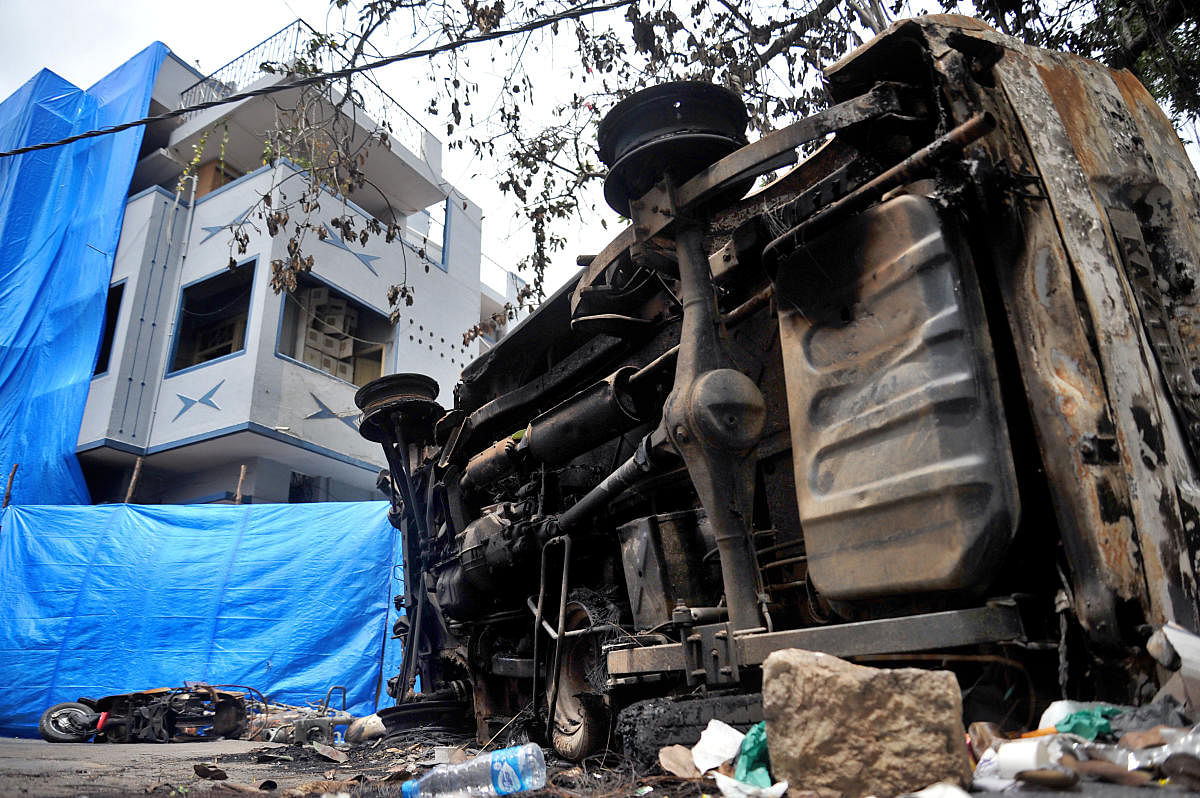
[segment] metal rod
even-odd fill
[[[2,508],[6,508],[9,504],[11,500],[12,489],[16,472],[19,464],[14,463],[9,474],[5,491]]]
[[[807,561],[807,555],[801,555],[772,561],[760,566],[762,570],[796,564]]]
[[[415,614],[410,631],[409,637],[406,641],[404,660],[402,664],[402,677],[399,694],[396,698],[396,706],[402,704],[409,691],[414,676],[413,672],[418,646],[419,635],[421,631],[424,605],[426,598],[426,593],[422,579],[414,610]]]
[[[647,385],[656,385],[668,378],[673,379],[676,361],[681,346],[676,344],[634,373],[629,380],[630,389],[636,394],[644,390]]]
[[[802,579],[781,583],[774,583],[765,585],[764,589],[768,591],[781,591],[804,588],[808,586],[807,579]]]
[[[602,632],[612,631],[625,633],[626,629],[618,624],[605,623],[603,624],[595,624],[582,629],[571,630],[564,632],[563,637],[568,639]],[[542,617],[541,627],[551,639],[558,640],[558,635],[555,629]],[[531,597],[527,597],[526,603],[529,610],[536,615],[537,610]]]
[[[728,327],[735,326],[764,306],[770,301],[774,293],[774,285],[769,283],[740,305],[734,308],[721,317],[721,322]]]
[[[537,673],[539,629],[544,626],[553,639],[557,640],[557,634],[544,619],[543,614],[546,589],[547,553],[551,545],[564,539],[560,537],[550,538],[542,547],[540,563],[538,600],[535,608],[527,598],[527,602],[534,613],[533,644],[533,657],[534,666],[531,696],[536,703],[537,697]]]
[[[537,604],[534,609],[533,646],[532,656],[534,665],[533,669],[531,698],[536,704],[537,699],[538,667],[538,645],[540,628],[543,622],[543,613],[545,592],[546,570],[546,555],[550,540],[542,548],[540,563],[539,588]]]
[[[130,503],[139,480],[143,465],[144,457],[140,454],[136,460],[135,465],[124,500],[126,504]]]
[[[401,472],[401,479],[400,486],[405,507],[422,538],[426,540],[432,539],[424,515],[418,512],[409,467],[409,454],[407,445],[399,418],[397,418],[393,428],[395,439],[395,458],[388,457],[389,465],[399,465]],[[385,446],[385,455],[389,448]],[[395,479],[393,474],[393,484]]]
[[[983,112],[974,116],[871,180],[825,208],[817,214],[792,228],[766,245],[762,254],[763,260],[768,263],[778,257],[779,250],[793,247],[826,230],[840,218],[862,209],[890,190],[927,173],[935,164],[958,154],[966,147],[994,129],[996,122],[991,113]]]
[[[562,572],[554,662],[552,671],[553,679],[548,704],[547,727],[547,736],[552,738],[554,723],[554,718],[560,683],[560,673],[561,661],[564,644],[563,637],[565,630],[567,595],[569,584],[569,573],[571,546],[571,539],[567,534],[547,542],[547,546],[556,540],[561,540],[563,547],[563,565]]]
[[[608,505],[611,500],[622,493],[642,478],[656,470],[650,458],[648,437],[640,443],[636,452],[626,461],[580,499],[565,512],[560,515],[557,522],[560,531],[567,531],[577,526]]]
[[[803,539],[796,539],[764,547],[757,550],[757,554],[760,559],[765,555],[784,549],[799,547],[803,546]]]
[[[335,690],[340,690],[342,695],[342,713],[346,711],[347,692],[345,687],[341,685],[334,685],[329,688],[321,708],[321,714],[324,715],[328,712],[331,696]]]

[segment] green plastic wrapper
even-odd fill
[[[741,744],[736,758],[734,778],[739,781],[756,787],[765,788],[772,785],[769,769],[769,754],[765,722],[759,722],[748,731]]]
[[[1074,734],[1093,742],[1101,734],[1108,735],[1113,733],[1108,719],[1124,712],[1124,708],[1113,706],[1101,706],[1078,711],[1071,714],[1054,725],[1059,733]]]

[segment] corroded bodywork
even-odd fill
[[[712,101],[714,88],[670,83],[623,101],[601,130],[601,152],[616,166],[606,194],[632,221],[561,290],[464,373],[448,412],[419,379],[390,376],[363,389],[364,430],[389,456],[394,521],[405,533],[407,664],[390,686],[408,718],[458,705],[483,739],[518,726],[543,735],[565,756],[580,757],[605,740],[614,715],[647,697],[754,690],[769,652],[796,646],[880,661],[919,661],[933,652],[971,681],[1029,686],[1028,705],[1062,690],[1130,701],[1145,695],[1160,675],[1143,645],[1153,629],[1171,621],[1200,631],[1196,581],[1200,369],[1195,276],[1200,254],[1200,184],[1165,116],[1131,76],[1073,56],[1029,48],[966,17],[926,17],[901,23],[827,70],[832,107],[743,146],[738,105]],[[778,176],[742,199],[745,187],[769,172]]]

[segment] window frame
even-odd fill
[[[91,379],[98,379],[109,375],[112,369],[112,355],[117,343],[116,332],[120,325],[125,307],[125,290],[130,278],[127,276],[109,284],[105,296],[105,325],[101,331],[100,346],[97,350],[96,361],[93,366],[93,372]],[[112,290],[117,287],[121,287],[121,298],[118,304],[117,312],[113,318],[112,333],[112,339],[109,346],[109,357],[104,370],[98,372],[94,370],[99,364],[99,356],[104,344],[104,335],[107,330],[108,297]]]
[[[259,256],[255,255],[238,262],[235,267],[235,271],[249,265],[251,269],[250,286],[250,294],[248,298],[246,324],[241,348],[215,358],[178,369],[171,370],[176,358],[181,335],[184,295],[187,289],[231,271],[227,266],[181,285],[178,293],[171,335],[171,340],[164,372],[163,380],[232,359],[244,355],[247,351],[253,319],[254,304],[257,285]]]
[[[283,338],[285,315],[290,293],[281,291],[275,341],[273,349],[275,357],[358,390],[361,386],[303,361],[302,359],[283,353],[281,349]],[[389,314],[380,310],[376,306],[364,301],[356,295],[322,277],[314,272],[308,272],[305,277],[319,285],[335,292],[363,308],[380,316],[385,319],[389,319]],[[398,360],[398,325],[389,321],[391,332],[388,343],[381,355],[381,374],[386,375],[396,371]]]

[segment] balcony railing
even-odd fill
[[[269,74],[261,66],[268,63],[278,68],[296,62],[301,56],[323,73],[344,68],[349,62],[340,54],[323,47],[314,55],[309,54],[308,45],[317,32],[302,20],[298,19],[281,30],[188,88],[181,93],[181,108],[228,97],[246,89]],[[351,100],[375,123],[390,129],[389,138],[423,159],[428,160],[425,145],[429,131],[384,90],[368,73],[358,73],[353,78]],[[190,120],[201,112],[194,112],[184,117]]]

